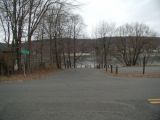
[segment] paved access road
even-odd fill
[[[107,76],[104,71],[100,70],[92,69],[73,69],[69,70],[65,70],[54,74],[44,79],[31,81],[9,83],[0,83],[0,120],[160,120],[160,105],[158,104],[153,105],[148,102],[148,99],[153,98],[160,98],[160,79],[142,78],[119,78]]]

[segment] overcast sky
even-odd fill
[[[86,28],[89,34],[91,33],[97,24],[101,21],[112,22],[117,24],[115,25],[121,25],[125,23],[127,23],[138,22],[147,24],[152,29],[156,32],[157,32],[158,36],[160,36],[160,0],[78,0],[82,5],[80,9],[79,8],[78,13],[80,13],[83,18],[85,23],[87,26],[87,28]]]

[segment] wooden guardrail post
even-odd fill
[[[109,66],[111,67],[111,74],[113,71],[113,65]]]
[[[108,65],[105,65],[106,71],[107,73],[108,69]]]
[[[118,74],[118,66],[116,64],[116,74]]]

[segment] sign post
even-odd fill
[[[30,54],[29,50],[24,49],[20,51],[22,52],[20,53],[24,56],[23,60],[24,58],[23,64],[23,68],[25,78],[26,76],[26,71],[25,67],[26,55],[29,55]]]

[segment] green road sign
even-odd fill
[[[23,49],[25,50],[21,50],[21,54],[28,55],[30,53],[29,50]]]

